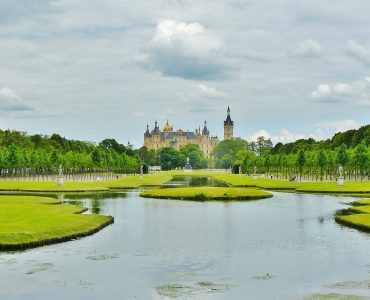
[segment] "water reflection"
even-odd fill
[[[205,186],[214,187],[228,187],[229,185],[216,179],[212,177],[206,177],[186,176],[177,176],[162,186],[167,187],[201,187]]]
[[[178,299],[204,300],[209,299],[303,299],[308,295],[316,293],[343,293],[336,283],[368,280],[370,243],[370,236],[349,228],[342,227],[334,222],[334,211],[345,208],[349,198],[314,195],[275,193],[273,198],[250,202],[233,202],[229,203],[215,202],[197,202],[140,198],[138,191],[125,193],[81,194],[66,194],[63,199],[67,202],[87,206],[92,211],[115,216],[115,223],[96,234],[79,240],[29,250],[24,252],[0,254],[0,299],[14,300],[65,299],[83,300],[143,299],[170,299],[167,294],[188,287],[189,293],[181,294]],[[369,288],[356,289],[350,286],[345,293],[369,296]]]

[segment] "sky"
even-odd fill
[[[193,130],[207,121],[210,132],[223,139],[223,123],[229,105],[234,123],[234,135],[251,141],[262,135],[276,142],[287,142],[310,137],[320,140],[330,137],[336,132],[356,128],[370,123],[370,2],[366,0],[349,1],[321,0],[296,1],[292,0],[138,0],[134,1],[116,0],[0,0],[0,128],[47,134],[58,133],[68,138],[97,142],[105,138],[113,138],[122,143],[141,147],[147,122],[152,130],[156,119],[162,128],[167,119],[176,129]]]

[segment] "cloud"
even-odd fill
[[[370,49],[367,48],[351,40],[349,40],[347,44],[347,53],[351,56],[356,59],[360,62],[366,65],[370,65]]]
[[[0,89],[0,111],[13,112],[26,111],[30,111],[34,108],[30,105],[19,96],[11,89],[6,87]]]
[[[339,82],[331,85],[327,84],[322,84],[318,85],[316,89],[311,93],[311,97],[321,102],[335,103],[338,102],[351,102],[358,105],[363,106],[370,106],[370,77],[364,77],[366,78],[348,83]]]
[[[317,41],[312,39],[307,39],[309,40],[305,40],[298,43],[294,51],[294,55],[298,57],[316,58],[321,56],[322,54],[322,48],[321,46]]]
[[[249,141],[257,141],[258,137],[264,136],[267,139],[271,139],[271,141],[275,144],[280,142],[284,144],[286,143],[293,142],[299,139],[304,139],[310,137],[310,136],[304,134],[298,133],[294,133],[286,129],[281,130],[281,132],[277,134],[274,135],[269,133],[266,129],[262,129],[249,136],[247,139]]]
[[[341,120],[335,121],[321,122],[314,124],[314,128],[313,133],[309,133],[309,134],[293,132],[286,129],[282,129],[279,133],[275,134],[271,134],[266,129],[262,129],[254,133],[247,138],[248,141],[257,141],[258,137],[262,136],[269,140],[270,138],[274,145],[275,144],[280,142],[284,144],[287,143],[293,142],[300,139],[305,139],[312,138],[317,141],[326,139],[331,138],[334,134],[338,132],[342,132],[353,129],[357,129],[362,125],[354,120]]]
[[[198,84],[197,86],[199,90],[199,95],[202,97],[219,98],[221,98],[225,96],[226,95],[222,92],[213,87],[210,87],[203,84]]]
[[[357,129],[362,125],[357,122],[358,121],[352,120],[341,120],[343,121],[339,121],[321,122],[316,124],[317,127],[324,130],[331,130],[335,132],[343,132],[352,129]]]
[[[199,23],[188,23],[167,19],[158,22],[149,51],[147,59],[143,61],[144,66],[160,72],[165,76],[178,77],[188,79],[212,79],[225,76],[227,72],[233,69],[229,64],[225,63],[225,59],[223,51],[223,43],[215,36],[205,29],[205,27]]]

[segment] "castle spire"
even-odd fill
[[[229,140],[233,139],[233,131],[234,123],[231,118],[230,113],[230,109],[228,105],[227,113],[227,117],[225,121],[224,122],[224,140]]]

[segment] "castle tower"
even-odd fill
[[[224,122],[224,140],[232,140],[233,138],[233,133],[234,123],[231,119],[230,114],[230,109],[228,106],[227,113],[227,117],[225,121]]]

